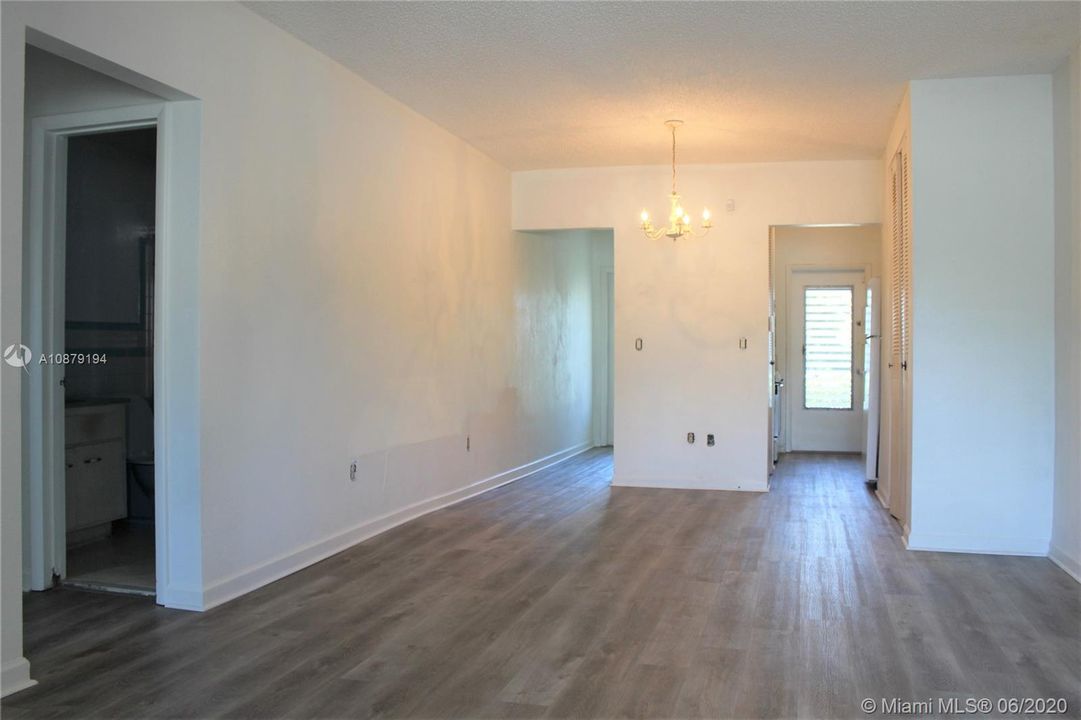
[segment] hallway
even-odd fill
[[[1079,707],[1077,667],[1081,667],[1081,588],[1047,559],[907,552],[895,524],[864,487],[859,456],[797,454],[782,456],[769,494],[610,488],[611,450],[596,449],[527,478],[406,524],[203,615],[162,609],[146,599],[61,590],[25,595],[26,648],[40,685],[3,701],[4,717],[375,717],[859,717],[862,698],[1067,697],[1071,713]]]

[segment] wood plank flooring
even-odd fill
[[[162,609],[147,600],[62,589],[25,596],[26,652],[39,685],[2,701],[4,718],[116,717],[253,718],[653,718],[860,717],[863,697],[924,700],[930,697],[1065,697],[1075,717],[1081,705],[1081,586],[1045,559],[907,552],[897,527],[865,488],[856,456],[788,455],[781,460],[769,494],[610,488],[611,452],[599,449],[456,506],[423,517],[203,615]]]

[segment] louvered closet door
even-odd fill
[[[910,369],[911,343],[912,269],[911,260],[911,217],[907,154],[898,151],[890,165],[890,230],[891,244],[890,281],[890,342],[888,370],[889,450],[889,500],[891,513],[907,526],[910,459],[911,396],[908,380]]]
[[[768,309],[768,343],[767,396],[768,413],[767,426],[769,454],[767,471],[772,473],[773,465],[778,459],[780,436],[780,425],[778,421],[781,411],[780,395],[774,392],[778,387],[776,348],[776,308],[775,229],[771,227],[769,233],[768,256],[768,278],[769,286]]]

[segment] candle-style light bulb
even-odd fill
[[[711,216],[710,212],[708,209],[704,209],[702,213],[702,217],[704,222],[708,222],[710,220]]]
[[[642,223],[644,223],[648,222],[649,218],[649,214],[647,211],[643,210],[641,213],[641,219]]]

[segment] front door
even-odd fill
[[[788,321],[788,401],[790,424],[790,451],[813,451],[860,452],[862,448],[862,377],[864,338],[862,323],[865,291],[863,271],[829,271],[808,269],[793,271],[789,282]]]

